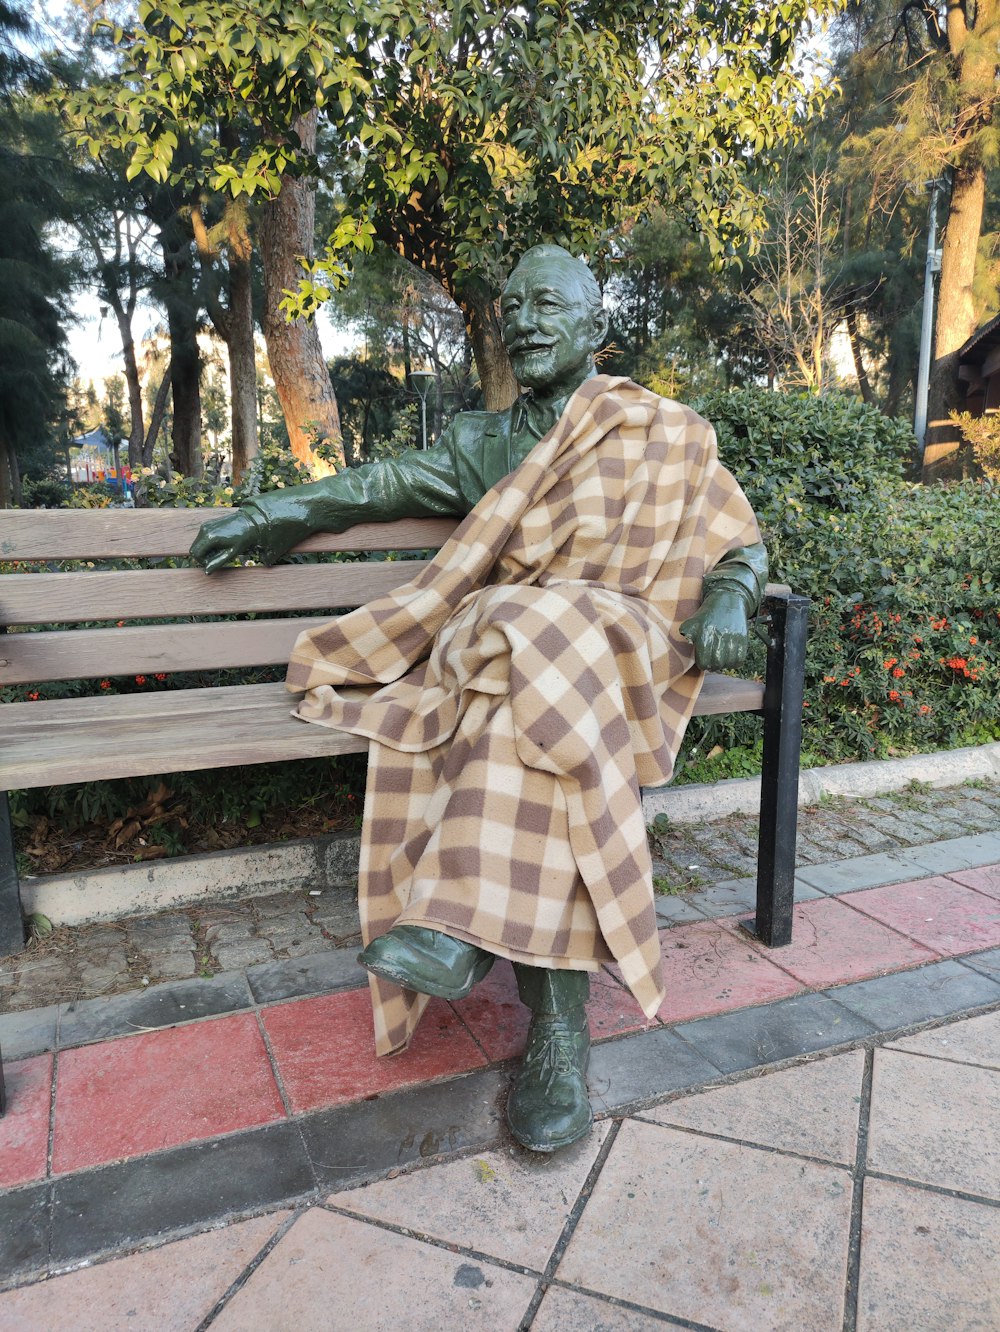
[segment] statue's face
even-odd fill
[[[593,355],[603,341],[607,327],[606,315],[588,303],[576,260],[528,256],[514,269],[501,297],[502,336],[517,380],[523,386],[560,396],[575,389],[593,370]]]

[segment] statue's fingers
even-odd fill
[[[204,562],[205,573],[210,574],[228,563],[233,557],[233,552],[230,547],[225,546],[215,551],[217,552]]]
[[[201,529],[192,543],[189,552],[190,556],[198,561],[202,560],[211,548],[211,543],[204,529]]]

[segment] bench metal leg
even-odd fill
[[[7,792],[3,790],[0,794],[0,956],[8,956],[21,951],[24,947],[26,938],[20,899],[13,833]]]
[[[763,715],[764,720],[761,801],[758,852],[757,899],[754,933],[769,947],[780,947],[791,942],[805,654],[810,600],[799,596],[767,598],[768,648]]]

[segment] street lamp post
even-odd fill
[[[428,446],[427,431],[427,416],[426,409],[427,397],[431,387],[436,381],[437,375],[432,371],[415,371],[410,374],[411,383],[420,400],[421,406],[422,448],[426,450]]]
[[[926,258],[921,333],[915,403],[914,430],[919,449],[923,451],[926,439],[929,377],[933,336],[934,276],[941,268],[941,252],[937,245],[937,212],[938,194],[947,184],[942,177],[926,182],[925,188],[930,191],[930,199],[927,254]]]

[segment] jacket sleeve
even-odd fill
[[[703,600],[713,591],[721,589],[734,590],[742,594],[746,603],[748,617],[755,616],[763,599],[768,573],[768,559],[766,550],[762,542],[748,546],[736,548],[726,553],[714,568],[703,579]]]
[[[350,468],[320,480],[259,495],[245,502],[240,509],[257,528],[257,545],[268,562],[274,561],[313,532],[341,532],[361,522],[378,522],[417,517],[464,516],[469,508],[459,489],[449,431],[445,432],[435,446],[426,450],[411,449],[397,457]]]

